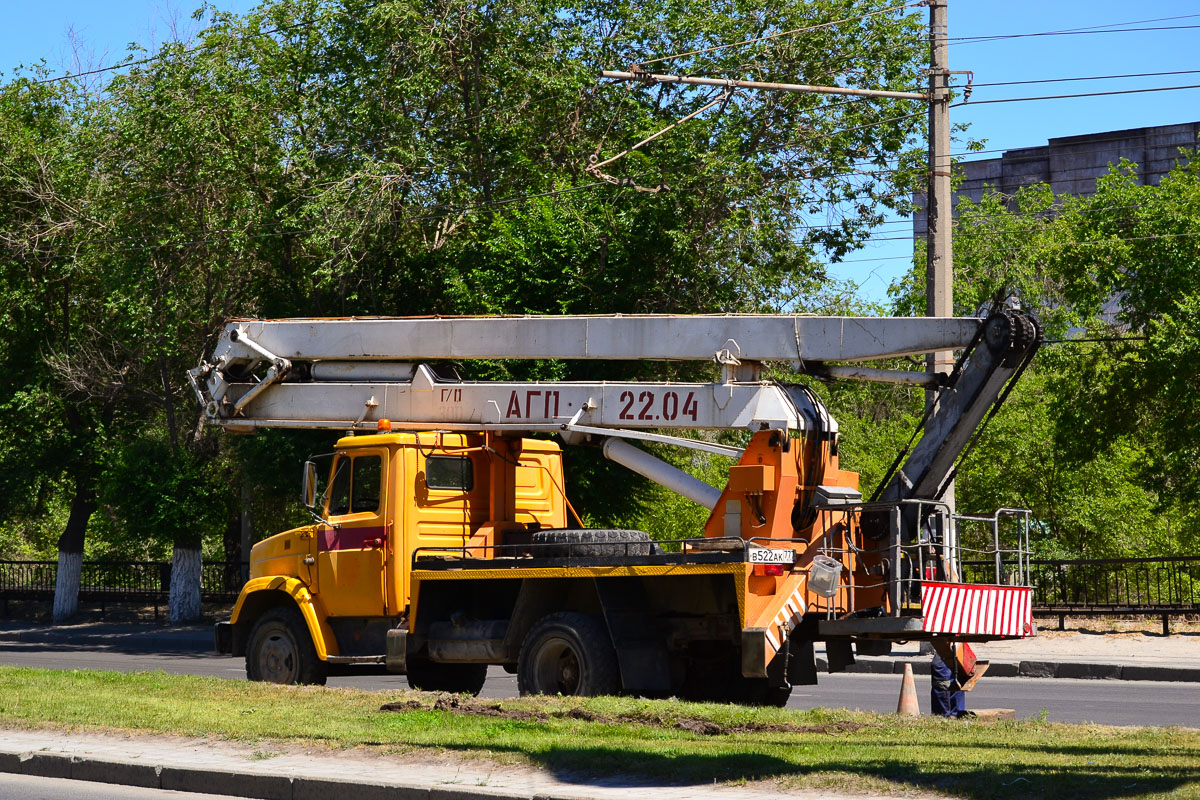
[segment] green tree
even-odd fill
[[[201,544],[234,529],[239,482],[259,488],[257,504],[276,509],[283,479],[251,465],[263,455],[204,430],[184,379],[225,317],[257,315],[756,311],[823,302],[818,254],[840,255],[862,242],[884,207],[904,204],[889,161],[920,130],[922,115],[902,101],[740,93],[606,168],[616,186],[587,171],[590,156],[614,156],[714,99],[711,91],[598,82],[598,71],[673,53],[705,51],[656,64],[681,72],[899,89],[920,85],[923,39],[917,17],[883,12],[883,0],[755,0],[715,12],[674,0],[654,6],[520,0],[496,7],[467,1],[271,0],[243,17],[213,12],[195,42],[169,44],[146,63],[134,64],[95,94],[71,83],[16,80],[2,87],[0,213],[7,334],[0,355],[18,390],[4,399],[1,455],[10,506],[36,516],[52,501],[70,509],[60,549],[81,556],[89,517],[102,506],[105,541],[95,552],[173,548],[172,619],[196,614]],[[477,367],[479,374],[628,378],[643,365],[496,364]],[[620,482],[593,464],[571,478],[617,514],[631,507]],[[816,25],[804,33],[734,49],[714,45]],[[274,458],[292,450],[273,437],[265,447]]]
[[[35,513],[59,502],[66,506],[66,520],[57,544],[59,565],[54,608],[54,619],[63,619],[75,613],[85,535],[95,504],[101,452],[118,423],[127,386],[122,376],[110,375],[102,393],[90,393],[72,379],[66,366],[82,356],[85,341],[98,322],[95,307],[79,299],[97,284],[92,265],[77,255],[93,228],[98,179],[90,168],[91,146],[87,134],[94,108],[91,97],[69,85],[47,84],[26,77],[4,86],[0,93],[0,271],[0,323],[7,333],[0,345],[0,362],[10,389],[0,401],[0,471],[3,487],[0,510],[5,516]]]
[[[1041,523],[1042,552],[1055,556],[1160,554],[1196,548],[1200,524],[1195,503],[1200,487],[1196,469],[1200,446],[1195,388],[1200,384],[1200,343],[1197,339],[1200,286],[1200,243],[1194,233],[1200,222],[1200,166],[1193,152],[1182,152],[1179,164],[1157,185],[1142,185],[1135,164],[1123,161],[1098,181],[1094,196],[1056,196],[1045,186],[1030,187],[1009,198],[990,193],[978,204],[960,202],[955,234],[957,307],[964,314],[1013,294],[1043,319],[1050,340],[984,436],[958,480],[960,505],[976,511],[1009,504],[1032,508]],[[923,309],[915,289],[923,283],[920,267],[892,289],[900,308]]]

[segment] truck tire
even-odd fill
[[[423,691],[435,691],[478,695],[486,679],[487,664],[455,663],[441,663],[419,658],[409,658],[406,664],[406,675],[411,688]]]
[[[248,638],[246,653],[246,675],[249,680],[285,684],[308,684],[325,685],[327,677],[327,664],[319,659],[306,625],[298,609],[294,607],[282,606],[267,610],[255,623]]]
[[[533,556],[557,557],[636,556],[644,556],[663,552],[645,531],[614,529],[584,529],[580,530],[548,530],[536,532],[532,535]]]
[[[537,622],[526,636],[519,655],[518,672],[518,687],[520,695],[558,694],[563,695],[590,696],[615,694],[622,688],[616,652],[604,622],[598,617],[569,612],[558,612],[547,615]]]

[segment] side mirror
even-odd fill
[[[304,470],[302,478],[302,502],[306,509],[312,510],[315,506],[316,502],[317,477],[316,464],[312,461],[306,461],[304,465]]]

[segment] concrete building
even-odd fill
[[[1021,188],[1040,183],[1049,183],[1055,194],[1090,195],[1095,192],[1096,178],[1109,172],[1109,167],[1124,158],[1139,164],[1138,175],[1143,184],[1155,185],[1175,164],[1181,148],[1196,148],[1200,142],[1200,122],[1097,133],[1051,139],[1046,145],[1008,150],[998,158],[964,161],[954,168],[964,176],[954,194],[955,204],[962,196],[978,203],[987,188],[1011,196]],[[914,238],[923,238],[927,230],[923,196],[913,198],[919,207],[914,215]]]

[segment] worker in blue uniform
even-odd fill
[[[954,679],[954,672],[935,651],[933,655],[931,667],[931,715],[953,718],[959,718],[967,715],[965,707],[965,693],[957,685]]]

